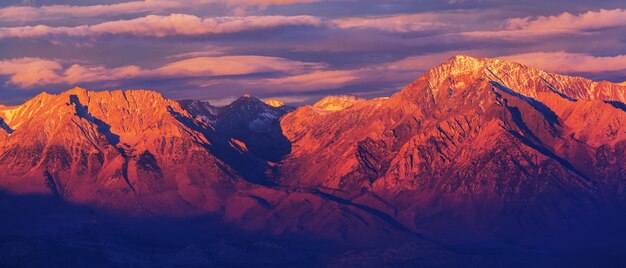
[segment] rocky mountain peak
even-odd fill
[[[527,71],[533,68],[513,62],[506,61],[499,59],[483,58],[479,58],[463,55],[457,55],[428,71],[430,78],[438,81],[442,81],[450,78],[462,76],[471,76],[482,77],[502,71],[511,71],[523,69]]]
[[[215,123],[217,119],[217,115],[219,110],[217,107],[213,106],[208,102],[203,101],[199,100],[182,100],[178,102],[180,103],[181,107],[195,117],[209,123]]]
[[[261,104],[265,104],[265,103],[256,97],[251,95],[252,94],[243,94],[243,95],[230,104],[228,105],[239,104],[248,103]]]
[[[443,92],[451,93],[460,90],[471,89],[470,85],[476,82],[483,81],[512,91],[518,94],[535,99],[541,99],[551,94],[555,94],[568,101],[585,100],[596,100],[625,102],[622,85],[604,81],[596,82],[586,78],[580,77],[563,75],[547,72],[537,68],[506,60],[493,58],[478,58],[462,55],[457,55],[430,70],[407,89],[410,93],[415,85],[426,83],[425,89],[436,98]]]
[[[360,98],[350,95],[338,95],[336,96],[328,96],[322,99],[313,105],[313,107],[323,110],[330,111],[337,111],[345,109],[349,107],[358,102],[365,101],[365,99]]]

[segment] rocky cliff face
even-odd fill
[[[278,119],[289,112],[295,109],[275,100],[269,102],[269,104],[249,95],[245,95],[228,105],[223,107],[215,107],[206,102],[196,101],[181,101],[181,106],[186,110],[194,117],[210,124],[215,130],[216,134],[223,139],[230,140],[246,151],[257,157],[263,161],[278,162],[291,151],[289,140],[284,137]]]
[[[313,107],[326,111],[337,111],[345,109],[359,102],[365,101],[365,99],[358,98],[354,96],[346,95],[340,95],[338,96],[329,96],[322,99],[314,104],[313,103]]]
[[[529,67],[505,61],[457,56],[429,71],[398,93],[386,99],[365,100],[348,96],[328,97],[313,105],[293,109],[275,102],[266,103],[251,96],[244,96],[226,107],[215,107],[200,101],[171,101],[152,91],[91,92],[77,88],[58,95],[42,94],[18,107],[0,107],[0,187],[16,193],[35,192],[53,194],[73,202],[86,203],[117,210],[158,215],[211,213],[227,223],[271,233],[302,233],[347,240],[419,237],[426,233],[438,238],[471,237],[519,239],[578,223],[577,219],[624,209],[626,180],[626,112],[623,86],[548,73]]]
[[[375,207],[394,215],[409,227],[431,230],[458,220],[462,225],[441,227],[446,231],[470,232],[479,228],[487,232],[507,226],[503,232],[518,232],[562,224],[571,215],[582,215],[600,204],[613,206],[615,200],[605,199],[607,191],[623,202],[626,165],[621,159],[626,145],[626,113],[618,107],[624,102],[624,87],[606,82],[595,82],[582,78],[551,74],[526,66],[494,59],[480,59],[463,56],[457,56],[428,72],[399,93],[386,100],[363,101],[333,113],[318,112],[314,107],[302,107],[284,117],[281,121],[285,134],[292,143],[292,155],[282,163],[283,183],[333,189],[346,198]],[[510,212],[515,210],[519,215],[512,219]],[[555,219],[548,215],[569,215]],[[311,168],[312,163],[322,168]]]
[[[196,129],[202,126],[200,122],[190,123],[188,115],[176,102],[164,99],[160,94],[150,91],[139,91],[89,92],[83,89],[76,88],[59,95],[51,95],[43,93],[21,106],[5,109],[1,112],[7,123],[15,130],[1,146],[0,168],[6,173],[1,182],[3,186],[19,192],[49,192],[75,201],[101,203],[105,206],[127,210],[147,209],[156,213],[163,213],[168,210],[184,213],[188,208],[187,201],[206,208],[215,206],[215,192],[229,189],[223,184],[233,177],[231,169],[207,150],[210,145],[206,135]]]
[[[297,187],[283,187],[276,185],[279,175],[274,163],[289,153],[290,143],[283,135],[278,121],[288,107],[272,107],[251,96],[245,96],[226,107],[216,108],[202,102],[177,102],[166,99],[156,92],[131,90],[127,91],[92,92],[76,88],[58,95],[43,93],[22,105],[0,109],[0,117],[7,122],[0,131],[0,188],[16,194],[41,193],[55,196],[73,203],[91,205],[110,211],[126,214],[187,217],[200,214],[210,214],[228,224],[249,230],[258,230],[271,234],[314,234],[322,238],[361,240],[365,238],[402,233],[383,217],[365,212],[348,201],[337,202],[317,190]],[[376,233],[368,232],[371,225],[385,231]],[[354,218],[356,214],[364,222],[355,222]],[[214,114],[214,120],[207,120],[210,114]]]

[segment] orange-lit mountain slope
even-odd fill
[[[281,119],[281,124],[292,145],[292,153],[282,164],[282,183],[329,189],[346,198],[373,206],[394,215],[408,226],[421,227],[440,224],[458,218],[488,230],[494,230],[486,222],[497,224],[507,223],[511,229],[537,227],[547,224],[545,210],[565,214],[596,205],[608,195],[618,196],[623,204],[626,181],[626,113],[623,109],[625,88],[615,84],[547,73],[527,66],[495,59],[481,59],[464,56],[456,56],[425,74],[400,92],[388,99],[377,99],[357,103],[345,109],[329,113],[319,111],[313,106],[302,107]],[[520,215],[512,218],[506,214],[516,210]]]
[[[0,108],[0,187],[14,193],[49,193],[71,201],[131,212],[161,215],[181,215],[209,213],[240,226],[277,233],[305,233],[345,239],[439,232],[449,235],[525,235],[530,230],[549,230],[551,226],[566,223],[570,217],[615,207],[621,209],[626,202],[626,123],[625,86],[548,73],[524,65],[500,60],[456,56],[434,68],[390,98],[367,100],[349,96],[328,97],[313,105],[294,109],[275,101],[267,103],[251,96],[244,96],[225,107],[216,107],[201,101],[171,101],[152,91],[92,92],[76,88],[58,95],[41,94],[20,106]]]
[[[17,192],[51,192],[75,201],[93,202],[114,208],[137,210],[145,208],[157,212],[170,210],[184,213],[187,208],[187,202],[200,203],[209,207],[214,206],[215,192],[229,189],[226,185],[233,172],[221,161],[208,152],[206,147],[210,144],[205,135],[184,122],[188,115],[176,102],[164,99],[160,94],[150,91],[137,91],[89,92],[83,89],[76,88],[58,95],[41,94],[22,105],[3,109],[0,113],[13,132],[1,146],[0,168],[4,174],[0,184]],[[158,203],[158,206],[144,205]]]

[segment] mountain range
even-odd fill
[[[181,218],[208,215],[229,226],[269,235],[294,235],[350,244],[386,245],[409,241],[418,247],[440,255],[439,249],[482,247],[550,248],[570,241],[586,241],[570,234],[593,235],[604,243],[623,243],[617,236],[626,217],[626,85],[556,74],[505,60],[456,56],[430,70],[393,96],[368,100],[350,96],[329,96],[314,104],[295,108],[276,100],[263,101],[247,94],[223,108],[198,100],[173,101],[149,90],[106,91],[92,92],[78,87],[57,95],[42,93],[19,106],[0,108],[0,188],[15,195],[40,194],[122,215]],[[366,258],[357,254],[352,261]]]

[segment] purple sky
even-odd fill
[[[327,95],[347,93],[367,98],[390,95],[420,76],[424,71],[456,54],[484,57],[503,57],[551,71],[619,82],[626,80],[626,1],[538,0],[515,1],[477,0],[388,1],[352,0],[331,1],[315,0],[148,0],[140,1],[118,0],[3,0],[0,4],[0,103],[7,105],[18,104],[44,90],[54,94],[78,85],[92,90],[144,88],[156,90],[173,99],[195,98],[221,105],[247,92],[262,98],[277,98],[291,104],[309,103]]]

